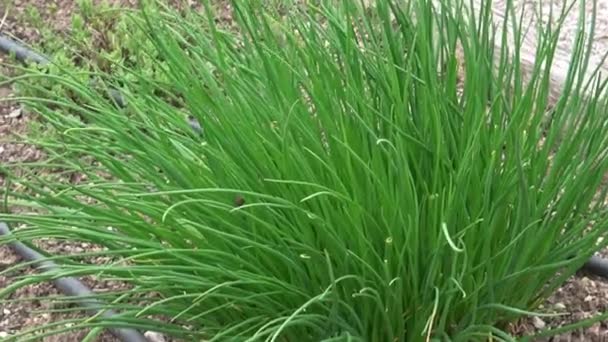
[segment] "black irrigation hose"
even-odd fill
[[[593,255],[584,265],[583,269],[590,273],[604,278],[608,278],[608,259]]]
[[[52,281],[58,289],[67,295],[75,298],[82,297],[77,300],[81,305],[89,310],[93,315],[97,314],[101,311],[100,317],[111,318],[118,316],[116,312],[112,310],[103,310],[103,302],[93,298],[94,293],[80,281],[72,277],[61,277]],[[16,240],[9,243],[13,250],[25,260],[35,262],[38,268],[44,272],[50,272],[59,270],[61,268],[55,263],[48,260],[41,254],[22,243]],[[111,333],[124,342],[147,342],[148,340],[141,333],[134,329],[128,328],[109,328]],[[7,224],[0,221],[0,236],[10,237],[11,233]]]
[[[16,58],[20,61],[27,63],[28,60],[34,62],[38,64],[46,64],[50,63],[50,59],[45,56],[36,53],[20,45],[16,42],[3,35],[0,34],[0,50],[7,54],[14,54]]]
[[[5,36],[0,33],[0,51],[10,55],[14,55],[17,60],[25,64],[32,62],[43,66],[51,63],[51,59],[44,55],[39,54],[25,47]],[[126,107],[126,101],[121,93],[117,89],[110,88],[108,91],[109,95],[115,103],[120,107]],[[90,81],[91,86],[95,85],[95,81]]]
[[[30,61],[41,65],[45,65],[51,63],[51,59],[48,57],[37,53],[25,47],[5,36],[0,33],[0,51],[10,55],[10,54],[14,54],[17,60],[26,64]],[[115,104],[122,108],[126,107],[127,103],[126,100],[119,90],[112,88],[108,88],[108,94]],[[190,115],[187,120],[189,125],[195,134],[202,135],[203,133],[203,129],[197,119]],[[93,79],[89,84],[94,87],[96,83]]]

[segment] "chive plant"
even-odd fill
[[[602,179],[608,168],[604,86],[597,77],[586,79],[591,27],[582,26],[576,38],[566,84],[556,103],[550,102],[551,70],[561,23],[539,29],[535,63],[527,75],[521,61],[521,17],[508,0],[504,9],[506,30],[494,31],[491,1],[473,9],[461,0],[411,0],[403,2],[378,0],[370,4],[354,1],[319,1],[282,7],[281,13],[259,1],[233,1],[233,26],[214,20],[213,5],[205,3],[205,14],[180,16],[165,7],[147,3],[135,18],[158,57],[154,65],[166,80],[159,82],[136,68],[129,69],[129,80],[113,80],[110,74],[100,78],[121,83],[128,106],[118,107],[69,69],[51,73],[29,71],[19,85],[45,96],[21,98],[57,133],[43,139],[29,138],[48,153],[47,163],[2,166],[12,183],[22,184],[22,191],[6,192],[8,204],[20,213],[1,215],[4,221],[25,224],[13,236],[25,242],[47,237],[98,244],[112,261],[105,264],[84,263],[76,256],[56,256],[64,271],[30,275],[0,292],[5,297],[21,286],[63,275],[85,275],[123,280],[131,287],[113,295],[107,305],[122,312],[120,319],[90,318],[71,327],[131,326],[164,332],[186,340],[231,341],[432,341],[511,340],[506,324],[532,312],[600,247],[607,225]],[[70,98],[56,98],[37,83],[42,79],[55,82],[75,95]],[[68,184],[41,170],[86,174],[87,182]],[[194,132],[188,123],[194,119],[201,127]],[[550,16],[563,19],[565,11]],[[67,328],[52,327],[50,334]],[[583,22],[589,19],[580,6]]]

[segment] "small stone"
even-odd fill
[[[10,118],[20,118],[22,115],[22,109],[23,108],[19,107],[10,112],[7,116]]]
[[[4,309],[3,312],[4,315],[10,315],[11,313],[12,312],[8,309]]]
[[[188,122],[190,126],[196,134],[201,135],[203,134],[203,129],[200,123],[195,117],[190,115],[188,118]]]
[[[9,334],[8,333],[4,331],[0,331],[0,338],[5,338],[9,336]]]
[[[586,334],[589,334],[589,336],[593,336],[597,338],[599,338],[601,335],[601,324],[599,323],[597,323],[588,328]]]
[[[144,336],[151,342],[166,342],[166,341],[165,337],[161,334],[157,332],[149,331],[148,331],[144,333]]]
[[[593,296],[589,295],[584,298],[584,302],[589,302],[593,300]]]
[[[560,302],[559,302],[555,304],[554,307],[557,310],[565,310],[566,308],[565,304],[564,304]]]
[[[546,324],[543,320],[536,316],[534,318],[533,316],[532,322],[533,326],[537,329],[541,330],[541,329],[545,328]]]

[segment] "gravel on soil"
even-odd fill
[[[580,272],[571,278],[551,296],[543,306],[564,312],[565,315],[550,319],[537,317],[523,320],[512,327],[512,331],[521,334],[529,334],[547,327],[558,327],[603,313],[608,309],[608,280]],[[47,323],[82,316],[77,313],[63,313],[52,311],[58,307],[42,298],[58,294],[51,284],[36,284],[20,290],[5,302],[0,301],[0,340],[16,332],[34,328]],[[24,25],[24,21],[19,19],[29,6],[37,8],[41,15],[58,32],[66,32],[70,24],[70,16],[76,9],[76,0],[0,0],[0,32],[31,43],[39,40],[41,35],[37,29]],[[4,100],[12,96],[12,89],[8,87],[0,87],[0,158],[0,163],[20,161],[33,161],[43,159],[43,153],[28,145],[12,142],[16,133],[26,133],[28,124],[31,119],[16,103]],[[545,341],[608,341],[608,322],[599,322],[590,327],[556,336]],[[597,9],[598,13],[597,32],[593,63],[598,63],[602,55],[608,52],[608,1],[599,0]],[[74,253],[83,250],[91,251],[95,247],[87,244],[58,242],[53,239],[39,242],[40,247],[53,254]],[[570,50],[577,26],[575,5],[573,13],[565,24],[559,49]],[[0,246],[0,272],[17,264],[21,261],[7,246]],[[88,278],[83,281],[93,289],[101,291],[121,289],[125,284],[109,282],[99,282],[94,279]],[[43,341],[81,341],[87,331],[77,331],[43,339]],[[516,0],[517,4],[532,9],[540,4],[544,7],[561,4],[561,0]],[[14,282],[17,275],[1,275],[0,280],[0,288],[4,288]],[[106,342],[118,340],[105,331],[95,340]],[[133,6],[136,0],[112,0],[110,3]],[[18,276],[31,273],[33,269],[29,268]],[[0,173],[0,186],[4,186],[4,179]],[[105,263],[106,259],[98,259],[98,263]],[[602,251],[601,255],[608,256],[608,251]],[[16,299],[30,299],[26,301],[12,301]],[[8,72],[3,68],[0,73]],[[539,20],[546,22],[546,17]]]

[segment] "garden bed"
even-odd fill
[[[565,316],[551,319],[543,318],[532,318],[512,327],[513,332],[525,334],[551,326],[555,327],[575,322],[605,312],[608,307],[608,281],[580,272],[555,293],[544,306],[555,308],[556,310],[570,312]],[[41,158],[42,154],[31,147],[23,144],[8,143],[15,133],[34,134],[45,128],[30,124],[33,120],[27,112],[22,112],[18,104],[4,102],[0,110],[0,162],[25,161],[33,161]],[[0,303],[0,337],[74,315],[57,312],[42,313],[34,318],[32,312],[51,309],[52,305],[43,301],[27,301],[7,304]],[[2,33],[11,33],[27,42],[40,42],[41,35],[39,30],[26,28],[23,14],[28,12],[26,8],[35,4],[29,1],[17,1],[8,13],[1,29]],[[70,1],[47,2],[40,0],[40,19],[54,32],[66,32],[71,16],[74,12],[74,3]],[[590,327],[554,338],[553,341],[602,341],[608,338],[608,324],[597,323]],[[51,240],[42,242],[39,246],[54,254],[69,254],[95,249],[93,245],[85,243],[76,243],[72,245],[60,244]],[[608,18],[608,6],[600,3],[597,52],[601,53],[608,48]],[[19,297],[42,297],[55,294],[55,290],[49,284],[33,285],[29,290],[17,293],[13,300]],[[7,247],[3,246],[0,249],[0,270],[18,263],[19,259]],[[91,278],[84,280],[92,288],[99,291],[118,289],[125,285],[118,283],[101,283]],[[46,341],[80,341],[85,334],[81,332],[46,339]],[[4,288],[14,280],[9,277],[0,276],[0,288]],[[99,337],[97,341],[116,341],[111,335],[105,333]],[[0,96],[9,97],[13,91],[6,87],[0,90]],[[560,48],[568,49],[569,45],[567,32]],[[566,25],[567,30],[577,28],[575,20]],[[106,258],[100,258],[95,261],[101,263],[108,262]]]

